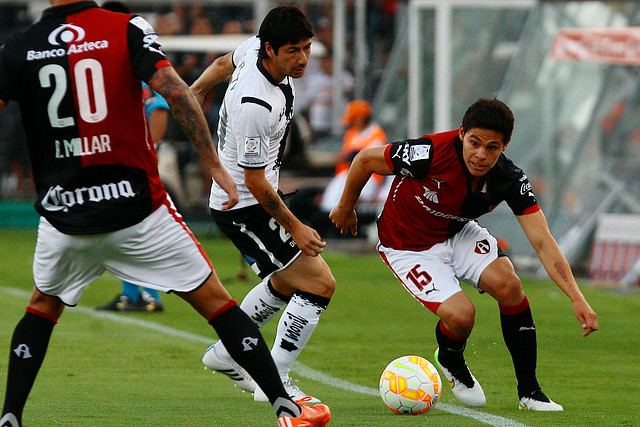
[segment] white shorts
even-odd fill
[[[397,250],[378,244],[377,248],[383,260],[408,291],[421,303],[433,312],[447,299],[461,290],[460,280],[477,288],[480,276],[487,266],[499,257],[497,241],[485,228],[480,227],[475,221],[470,221],[453,237],[426,250],[420,251]]]
[[[67,305],[73,306],[77,304],[86,286],[107,270],[119,279],[164,292],[176,291],[185,292],[193,291],[205,282],[213,271],[211,263],[196,239],[168,200],[167,205],[163,205],[138,224],[114,232],[92,235],[69,235],[60,232],[42,217],[39,224],[33,267],[35,286],[44,294],[58,297]]]

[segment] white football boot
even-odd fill
[[[257,384],[248,373],[247,371],[234,361],[223,360],[215,351],[214,345],[211,345],[206,351],[202,359],[202,361],[206,368],[225,374],[234,381],[235,385],[241,389],[252,393],[256,391]]]
[[[314,404],[321,403],[321,400],[315,397],[309,395],[305,393],[297,386],[292,383],[298,380],[293,380],[289,377],[287,380],[283,381],[283,385],[286,391],[289,395],[296,403],[303,404]],[[254,401],[258,401],[263,402],[269,401],[266,395],[258,385],[254,393]]]
[[[0,420],[0,426],[7,427],[19,427],[21,426],[14,414],[10,413],[6,413]]]
[[[434,359],[438,367],[442,372],[449,384],[455,397],[463,403],[472,407],[483,407],[486,403],[486,398],[482,388],[479,383],[470,371],[465,363],[464,368],[469,375],[473,384],[465,384],[462,380],[458,378],[450,371],[441,364],[438,359],[439,347],[434,354]],[[470,381],[467,377],[467,383]]]
[[[563,407],[550,399],[543,393],[541,389],[538,390],[531,394],[531,395],[520,398],[519,403],[519,408],[522,409],[534,411],[563,411]]]

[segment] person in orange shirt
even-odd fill
[[[364,100],[353,100],[347,104],[342,120],[343,126],[349,126],[343,138],[343,146],[337,157],[335,175],[324,191],[320,204],[320,211],[329,213],[338,203],[343,190],[350,164],[354,158],[362,149],[385,145],[389,143],[386,134],[380,125],[372,121],[372,112],[370,103]],[[384,201],[386,195],[383,176],[374,174],[364,188],[359,203],[375,203]]]

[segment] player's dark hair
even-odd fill
[[[258,36],[260,40],[260,48],[258,54],[259,58],[263,59],[268,57],[265,46],[268,41],[276,54],[281,46],[289,43],[295,44],[313,37],[314,35],[311,25],[307,18],[298,5],[295,2],[273,8],[263,20],[259,29]]]
[[[115,12],[124,13],[131,13],[128,7],[123,3],[119,1],[107,1],[102,4],[101,8],[111,11]]]
[[[506,104],[495,98],[490,99],[482,98],[472,104],[466,111],[462,121],[462,128],[465,133],[471,129],[476,128],[492,130],[502,134],[505,143],[510,140],[514,126],[514,117],[512,112]]]

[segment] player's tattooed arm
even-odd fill
[[[245,183],[247,187],[267,213],[279,223],[291,236],[296,244],[305,255],[312,256],[316,256],[322,252],[326,242],[322,241],[320,236],[317,231],[301,222],[288,208],[266,178],[263,169],[245,169]]]
[[[293,226],[293,214],[288,212],[288,209],[278,194],[273,191],[265,190],[262,197],[260,198],[263,208],[287,230]]]
[[[230,208],[237,203],[238,199],[237,189],[233,180],[222,165],[215,151],[210,131],[201,108],[196,98],[187,85],[180,77],[173,67],[167,66],[156,71],[148,83],[150,87],[160,94],[167,100],[172,114],[187,137],[195,146],[203,163],[213,178],[225,191],[229,195],[229,199],[223,204],[223,210]]]
[[[209,167],[214,167],[218,160],[214,158],[213,143],[205,120],[200,107],[192,93],[186,84],[179,76],[172,67],[164,67],[155,72],[149,83],[152,88],[165,97],[170,106],[171,112],[174,117],[186,135],[195,145],[205,165]]]

